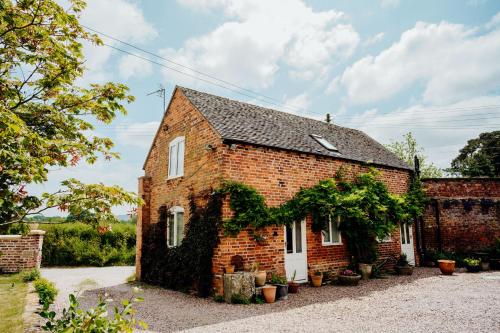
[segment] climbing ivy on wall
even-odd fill
[[[411,221],[411,219],[422,215],[425,202],[425,195],[418,180],[412,183],[407,194],[400,196],[391,194],[384,183],[378,179],[379,173],[373,168],[369,172],[358,175],[353,182],[346,182],[340,173],[335,179],[327,179],[310,188],[303,188],[292,198],[278,207],[267,207],[263,196],[250,186],[235,182],[226,182],[218,192],[230,196],[230,206],[235,216],[222,222],[225,234],[234,236],[247,227],[260,228],[272,225],[282,225],[301,220],[308,214],[313,214],[313,231],[319,231],[324,229],[330,215],[334,219],[340,215],[341,221],[340,228],[347,237],[347,246],[356,261],[373,262],[376,258],[376,249],[377,239],[382,239],[393,231],[399,221]]]
[[[211,293],[212,273],[212,260],[214,249],[218,242],[218,231],[220,226],[221,212],[221,196],[217,193],[211,193],[201,197],[190,196],[190,216],[185,237],[181,245],[171,248],[167,247],[166,235],[168,207],[164,206],[160,209],[160,218],[158,222],[147,227],[144,233],[141,262],[142,266],[141,279],[145,282],[176,290],[188,290],[194,288],[199,296],[206,297]],[[197,199],[208,202],[205,207],[196,206]]]

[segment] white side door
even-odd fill
[[[401,245],[402,253],[406,254],[409,264],[414,265],[415,265],[414,245],[413,242],[412,226],[407,223],[401,223],[400,225]]]
[[[295,281],[300,282],[307,282],[308,278],[307,269],[307,252],[306,229],[306,223],[305,220],[301,222],[295,222],[289,226],[285,226],[285,267],[287,279],[291,281],[295,271]]]

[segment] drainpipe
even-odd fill
[[[437,199],[432,199],[435,211],[435,218],[437,230],[437,234],[436,236],[438,245],[438,249],[441,253],[442,249],[441,228],[440,225],[440,218],[439,203]]]

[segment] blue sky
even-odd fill
[[[109,162],[101,161],[91,166],[83,164],[71,169],[51,171],[48,183],[33,188],[37,192],[55,190],[62,179],[75,176],[87,182],[101,182],[120,185],[129,190],[136,190],[138,177],[142,175],[142,165],[163,112],[161,99],[148,93],[157,90],[161,83],[167,90],[167,101],[177,84],[322,120],[327,112],[331,114],[335,123],[363,130],[383,144],[400,139],[405,132],[412,131],[431,161],[444,169],[467,141],[482,132],[500,128],[500,1],[488,0],[438,1],[405,1],[391,0],[369,1],[271,0],[180,0],[176,1],[90,0],[80,21],[85,25],[173,61],[255,92],[241,91],[249,97],[184,75],[105,46],[99,47],[85,45],[87,72],[80,83],[115,81],[127,84],[137,100],[128,106],[129,116],[119,118],[110,126],[96,125],[95,133],[111,137],[122,156],[121,160]],[[210,81],[214,80],[104,37],[105,43]],[[115,212],[124,213],[127,208],[120,208]]]

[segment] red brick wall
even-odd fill
[[[435,251],[441,249],[446,251],[465,252],[477,250],[493,245],[496,237],[500,237],[500,179],[472,178],[474,179],[430,179],[423,182],[427,194],[431,199],[431,203],[426,207],[423,226],[424,246],[427,250]],[[488,209],[481,204],[482,199],[490,200],[495,204]],[[436,217],[436,208],[439,214],[439,229]],[[467,202],[472,203],[471,209],[467,210]],[[439,236],[441,240],[441,247],[439,243]]]
[[[189,197],[191,193],[197,194],[211,188],[216,188],[220,183],[220,166],[221,162],[220,149],[222,142],[220,138],[205,119],[192,105],[178,89],[173,96],[156,137],[144,167],[145,175],[139,179],[139,194],[146,203],[138,209],[137,244],[136,274],[140,280],[140,263],[143,231],[149,224],[158,222],[158,210],[163,204],[168,207],[177,206],[183,207],[185,212],[185,222],[189,217]],[[185,136],[184,176],[168,180],[168,171],[169,143],[178,136]],[[212,150],[205,149],[208,144],[216,148]]]
[[[0,273],[13,273],[21,271],[25,269],[40,268],[42,249],[44,231],[39,230],[35,230],[24,236],[18,235],[0,235]]]
[[[368,171],[368,168],[357,163],[309,154],[304,154],[281,150],[238,144],[235,150],[223,146],[223,165],[222,170],[223,178],[242,182],[255,188],[266,198],[266,203],[270,206],[277,206],[290,199],[302,187],[310,187],[324,179],[334,177],[337,171],[343,166],[346,178],[352,180],[357,174]],[[280,274],[284,274],[284,227],[267,228],[263,231],[269,240],[267,245],[259,246],[252,238],[248,230],[240,234],[237,239],[228,239],[222,240],[220,246],[216,249],[214,259],[214,273],[219,274],[223,273],[223,267],[229,263],[232,255],[241,255],[246,262],[259,262],[264,269],[274,271]],[[323,246],[321,240],[321,232],[313,233],[311,229],[311,222],[308,218],[307,225],[307,247],[308,265],[310,270],[332,270],[347,266],[349,259],[349,255],[344,245]],[[392,193],[402,194],[407,191],[410,175],[408,171],[390,168],[379,168],[381,179],[385,182]],[[401,251],[398,228],[394,233],[392,242],[381,243],[379,249],[382,258],[391,255],[399,255]],[[232,216],[227,200],[223,212],[224,219]]]

